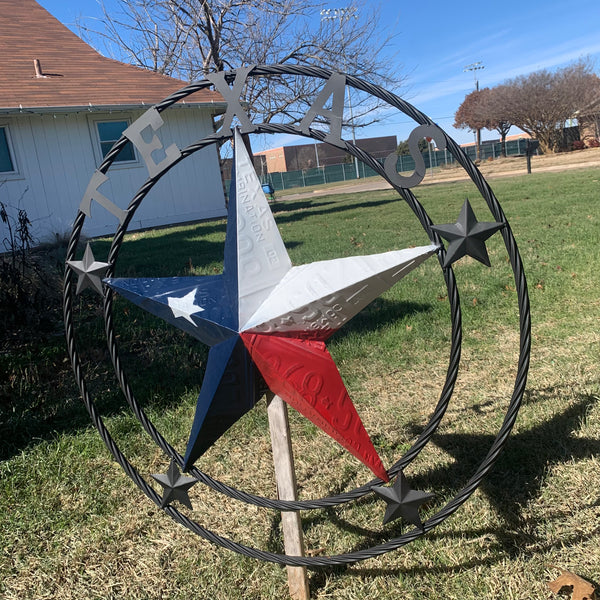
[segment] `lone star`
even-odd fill
[[[432,226],[432,229],[449,242],[443,267],[447,267],[464,256],[469,255],[487,266],[491,266],[485,243],[487,239],[504,226],[504,224],[495,222],[478,222],[467,198],[463,204],[457,223]]]
[[[401,470],[394,484],[392,487],[377,486],[373,488],[373,492],[384,500],[387,504],[383,522],[385,524],[400,517],[419,528],[423,527],[419,514],[419,507],[435,496],[433,494],[415,490],[412,489]]]
[[[268,388],[333,438],[369,468],[383,481],[390,480],[351,400],[335,364],[323,342],[373,300],[439,249],[433,245],[367,256],[337,259],[293,267],[258,179],[240,136],[236,130],[234,166],[228,212],[223,274],[218,276],[142,279],[108,279],[105,283],[128,299],[192,335],[210,347],[207,364],[184,460],[185,471],[230,427],[256,404],[263,394],[261,375]],[[187,299],[195,310],[182,319],[172,310],[171,302],[174,297]]]
[[[78,274],[78,279],[76,289],[77,296],[84,290],[88,288],[95,289],[98,293],[103,294],[102,281],[101,279],[109,265],[108,263],[96,261],[90,246],[88,242],[82,261],[66,261],[71,269]]]
[[[174,461],[171,461],[167,474],[153,474],[151,475],[164,489],[163,497],[161,503],[161,509],[176,500],[180,502],[191,509],[193,508],[187,491],[198,481],[194,478],[188,477],[182,475]]]
[[[190,316],[204,310],[202,307],[195,305],[195,299],[196,291],[193,290],[181,298],[177,297],[167,297],[168,305],[172,312],[175,318],[183,317],[195,326],[197,325],[195,323]]]

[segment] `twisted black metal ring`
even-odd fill
[[[325,557],[293,557],[257,550],[226,539],[202,527],[171,506],[164,508],[172,517],[205,539],[248,556],[282,564],[316,566],[350,563],[379,555],[406,544],[427,532],[453,513],[471,495],[498,457],[514,424],[524,391],[529,361],[530,335],[530,314],[525,277],[515,241],[499,204],[483,177],[458,146],[444,133],[450,151],[475,183],[497,221],[506,224],[502,232],[515,277],[520,315],[520,345],[519,366],[510,404],[502,426],[488,454],[466,486],[449,503],[417,529],[375,547],[347,554]],[[88,392],[75,346],[72,306],[73,283],[71,270],[65,270],[64,312],[68,349],[83,399],[93,422],[110,451],[125,471],[147,496],[160,506],[161,499],[119,450],[102,421]],[[451,269],[443,269],[451,305],[452,327],[452,347],[446,382],[436,409],[429,423],[409,452],[388,471],[393,475],[408,465],[426,444],[442,419],[453,390],[460,358],[460,310],[456,283]],[[281,510],[297,510],[330,506],[361,497],[380,481],[376,480],[344,494],[313,501],[278,501],[247,494],[216,481],[195,468],[191,474],[211,487],[232,497],[261,506]],[[104,299],[104,308],[107,337],[113,363],[126,398],[144,428],[167,455],[182,465],[182,458],[157,431],[136,402],[120,364],[112,327],[112,292],[106,291]],[[346,83],[382,99],[411,117],[420,124],[433,124],[430,120],[416,109],[388,91],[348,75]],[[115,235],[109,256],[109,277],[113,270],[126,229],[135,211],[147,193],[165,171],[145,182],[129,205],[127,217]],[[248,76],[286,74],[328,78],[332,72],[316,67],[275,65],[254,67]],[[390,182],[407,202],[432,240],[439,243],[439,239],[431,229],[432,221],[410,190],[398,187]],[[191,94],[212,84],[204,80],[185,87],[155,106],[159,112]],[[85,217],[81,211],[76,218],[67,253],[67,260],[73,260]],[[346,144],[346,150],[365,162],[389,181],[380,165],[371,157],[356,147]],[[105,174],[118,153],[128,141],[121,137],[98,169]],[[180,160],[222,136],[214,135],[184,149]],[[287,125],[262,125],[256,127],[256,132],[299,132]],[[322,140],[322,133],[311,130],[311,137]],[[235,70],[225,75],[228,81],[235,79]]]

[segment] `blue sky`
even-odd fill
[[[472,131],[453,129],[454,114],[467,93],[475,88],[473,72],[464,72],[464,66],[480,61],[485,68],[476,72],[481,87],[491,87],[509,78],[544,68],[551,70],[588,55],[596,61],[596,67],[600,70],[600,0],[578,0],[572,3],[561,0],[510,0],[481,2],[467,1],[429,0],[414,2],[363,0],[361,4],[379,7],[383,22],[395,36],[394,55],[389,58],[390,69],[398,69],[406,78],[404,98],[429,116],[460,143],[473,141]],[[96,0],[37,0],[52,14],[74,30],[77,17],[100,17],[101,11]],[[374,125],[357,137],[366,137],[395,133],[399,140],[406,139],[415,123],[400,113],[387,118],[384,125]],[[268,146],[276,146],[287,141],[273,136],[263,142]],[[497,138],[495,132],[483,131],[483,139]]]

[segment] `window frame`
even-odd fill
[[[17,156],[15,150],[10,129],[8,123],[4,122],[0,122],[0,128],[5,130],[4,131],[9,159],[12,165],[12,171],[0,171],[0,178],[9,178],[21,175],[20,174],[18,166],[19,161],[17,160]]]
[[[90,119],[90,128],[92,132],[94,152],[98,166],[104,161],[105,157],[102,148],[102,144],[108,142],[101,139],[99,125],[104,123],[125,122],[126,126],[125,129],[131,125],[133,119],[131,115],[127,114],[120,114],[116,113],[108,115],[96,115]],[[134,157],[133,159],[121,160],[117,157],[110,168],[129,168],[140,165],[139,155],[133,143],[130,142]],[[116,138],[113,143],[117,141]]]

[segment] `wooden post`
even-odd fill
[[[283,400],[277,396],[267,394],[267,407],[278,496],[282,500],[297,500],[297,489],[288,418],[287,406]],[[304,556],[304,545],[300,514],[295,511],[282,511],[281,515],[285,552],[287,555]],[[291,600],[308,600],[310,596],[306,567],[299,567],[287,566],[288,582]]]

